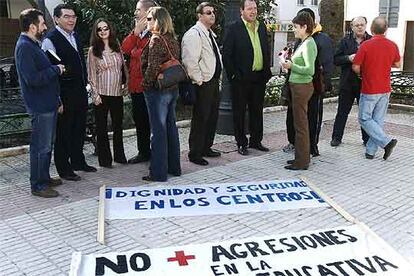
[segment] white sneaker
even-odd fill
[[[284,147],[283,146],[283,150],[282,148],[283,152],[287,153],[291,153],[295,151],[295,149],[294,145],[289,143],[289,144]]]

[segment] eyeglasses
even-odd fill
[[[215,14],[215,11],[207,11],[201,14],[205,14],[208,15]]]
[[[76,20],[77,18],[77,16],[75,15],[63,15],[62,18],[66,20],[71,19]]]
[[[101,27],[97,28],[97,32],[108,31],[109,31],[109,27],[107,26],[103,26],[105,27]]]
[[[147,21],[149,22],[152,21],[153,17],[147,17]]]

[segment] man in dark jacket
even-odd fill
[[[340,90],[339,97],[338,108],[336,116],[332,135],[331,146],[335,147],[341,145],[345,126],[349,114],[355,99],[359,102],[361,86],[361,80],[352,69],[352,63],[359,46],[366,40],[372,37],[366,32],[367,18],[359,16],[353,19],[351,23],[352,32],[341,40],[334,57],[335,65],[341,66]],[[369,137],[365,131],[361,128],[363,142],[365,146],[369,138]]]
[[[315,63],[315,74],[313,80],[314,92],[308,104],[309,136],[310,134],[310,152],[312,156],[319,156],[318,144],[319,140],[319,136],[321,129],[323,113],[323,97],[326,91],[330,91],[332,88],[331,79],[334,69],[333,57],[334,53],[333,43],[330,37],[326,33],[322,32],[322,26],[316,23],[313,31],[312,36],[317,46],[318,53]],[[293,114],[291,106],[290,104],[288,107],[286,122],[289,145],[285,149],[291,148],[295,140],[295,133],[293,125]],[[312,9],[308,8],[304,8],[297,13],[308,12],[315,21],[315,15]],[[296,43],[295,49],[300,44]]]
[[[231,90],[233,114],[234,132],[239,154],[244,155],[248,154],[247,146],[262,151],[268,151],[269,149],[262,145],[263,131],[263,106],[266,83],[271,78],[270,63],[270,54],[265,24],[257,20],[257,5],[255,0],[246,0],[241,2],[240,12],[242,17],[229,25],[225,32],[223,46],[223,61],[226,72],[231,85]],[[249,122],[250,138],[248,142],[245,127],[245,118],[246,106],[248,106],[249,114]]]
[[[84,141],[86,130],[86,117],[88,106],[88,97],[86,89],[87,80],[85,59],[82,46],[77,35],[74,31],[76,23],[77,17],[72,7],[65,4],[60,4],[54,8],[54,19],[57,24],[56,28],[48,34],[42,45],[42,49],[52,51],[61,59],[62,63],[66,66],[67,72],[60,77],[61,96],[64,112],[58,116],[54,157],[56,168],[61,178],[72,181],[79,181],[81,177],[73,172],[76,171],[95,172],[97,168],[87,165],[83,151]]]
[[[46,30],[45,20],[42,12],[35,9],[26,9],[20,13],[20,26],[22,32],[17,42],[15,50],[15,56],[16,66],[23,98],[26,106],[27,112],[31,115],[32,131],[30,146],[30,179],[32,195],[48,198],[56,197],[60,194],[51,187],[61,185],[61,180],[50,178],[49,172],[58,107],[60,102],[59,97],[59,81],[58,77],[64,72],[65,67],[61,64],[57,65],[52,65],[45,53],[41,50],[39,41]]]

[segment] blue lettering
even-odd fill
[[[202,197],[198,199],[199,203],[199,206],[202,207],[209,206],[210,204],[205,197]]]
[[[276,194],[280,200],[280,201],[284,202],[286,201],[290,201],[293,199],[290,199],[286,193],[276,193]]]
[[[313,199],[313,197],[309,195],[308,196],[306,191],[303,191],[299,193],[303,196],[303,199],[308,200]]]
[[[247,194],[246,197],[249,203],[258,203],[256,202],[262,203],[264,202],[260,195],[251,195]]]
[[[118,191],[117,193],[116,191],[116,196],[114,197],[121,198],[127,196],[127,193],[122,191]]]
[[[185,199],[183,200],[183,204],[187,207],[189,207],[194,206],[196,202],[195,201],[194,199],[188,198],[190,199]]]
[[[147,206],[146,208],[145,205],[146,201],[135,201],[135,210],[147,210]]]
[[[228,202],[223,201],[223,199],[228,199],[231,197],[227,196],[220,196],[218,197],[217,198],[217,202],[224,205],[231,205],[231,202],[228,201]]]
[[[150,209],[154,209],[158,208],[160,209],[164,209],[165,205],[165,201],[163,200],[158,201],[160,202],[155,201],[151,201],[151,205]]]
[[[297,194],[299,193],[292,192],[288,194],[289,197],[294,200],[300,200],[302,199],[301,195]]]
[[[206,189],[202,188],[194,188],[195,193],[197,194],[201,194],[206,192]]]
[[[151,195],[150,191],[146,190],[141,190],[137,192],[137,195],[143,197],[147,197]]]
[[[313,191],[310,191],[310,194],[321,203],[325,203],[325,202],[318,194]]]
[[[235,189],[234,186],[227,186],[227,187],[226,191],[229,192],[233,192],[237,191],[236,187]]]
[[[233,195],[232,197],[235,203],[238,204],[246,204],[249,202],[245,201],[242,201],[241,197],[244,197],[241,195]]]
[[[107,199],[111,199],[112,197],[112,189],[111,188],[107,188],[105,194],[105,198]]]
[[[171,199],[169,200],[171,208],[181,208],[182,206],[181,205],[177,205],[175,204],[175,200],[173,199]]]
[[[179,195],[183,194],[183,191],[180,189],[172,189],[173,195]]]

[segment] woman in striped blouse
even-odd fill
[[[97,138],[97,147],[99,166],[108,168],[112,167],[112,157],[110,149],[107,128],[107,122],[108,112],[110,112],[112,124],[113,136],[113,140],[114,162],[125,164],[127,161],[124,152],[122,132],[123,110],[123,98],[122,81],[123,83],[122,71],[127,74],[122,53],[121,53],[119,44],[116,39],[116,35],[112,26],[107,20],[100,18],[95,23],[92,30],[90,41],[91,46],[88,53],[88,79],[92,89],[92,96],[95,107],[95,111]]]

